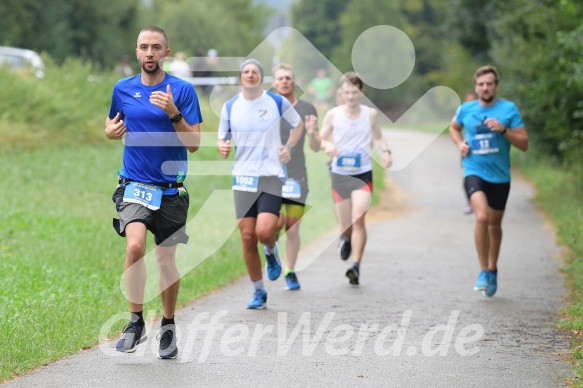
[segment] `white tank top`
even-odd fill
[[[360,115],[355,119],[350,119],[345,115],[341,106],[333,108],[334,112],[332,136],[333,142],[338,152],[338,156],[333,158],[331,168],[332,172],[343,175],[358,175],[372,170],[371,156],[372,132],[370,117],[369,107],[365,105],[360,105]]]

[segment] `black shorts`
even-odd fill
[[[125,237],[125,227],[132,222],[139,222],[144,224],[155,236],[155,244],[163,246],[174,246],[180,243],[186,244],[189,238],[186,232],[186,223],[189,205],[189,195],[173,195],[163,196],[160,209],[156,210],[149,209],[144,206],[135,203],[123,202],[125,187],[120,185],[114,192],[112,198],[120,219],[113,219],[113,227],[120,236]]]
[[[233,190],[236,214],[237,219],[241,219],[246,217],[257,218],[258,214],[263,213],[271,213],[279,217],[282,200],[281,194],[283,183],[278,177],[259,177],[258,188],[256,192],[250,192],[237,190]]]
[[[494,183],[488,182],[479,177],[474,175],[464,177],[464,185],[468,198],[470,198],[472,194],[478,191],[484,192],[488,202],[488,206],[493,209],[503,211],[505,208],[509,194],[510,188],[510,182],[504,183]]]
[[[373,179],[372,170],[370,171],[356,175],[343,175],[332,172],[330,172],[331,177],[334,202],[339,202],[343,200],[351,198],[351,193],[356,190],[362,190],[372,192],[373,186]]]

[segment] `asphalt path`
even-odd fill
[[[58,361],[3,385],[7,387],[205,387],[209,386],[290,387],[370,386],[379,387],[563,387],[572,367],[565,359],[571,345],[568,336],[554,328],[565,293],[559,248],[555,243],[553,231],[532,202],[533,188],[515,174],[503,226],[504,235],[499,264],[499,291],[490,299],[472,290],[479,270],[473,242],[473,217],[462,214],[464,202],[458,156],[450,139],[411,131],[385,132],[396,160],[408,160],[387,173],[388,189],[378,209],[371,212],[366,250],[361,269],[361,286],[352,288],[344,274],[348,264],[339,260],[334,233],[330,233],[302,250],[299,262],[301,291],[285,291],[283,279],[266,283],[268,306],[267,310],[254,311],[243,308],[253,292],[247,278],[242,279],[215,292],[178,311],[176,317],[179,330],[179,359],[159,360],[155,357],[157,320],[148,326],[149,339],[133,355],[113,352],[114,342],[104,341],[100,345]],[[419,153],[413,150],[420,144],[429,144]]]

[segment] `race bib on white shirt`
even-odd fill
[[[253,176],[238,175],[234,176],[232,189],[234,190],[252,192],[257,192],[258,188],[258,184],[259,178],[258,176]]]
[[[336,163],[338,170],[345,171],[358,171],[361,167],[361,155],[358,153],[353,153],[349,154],[343,154],[338,157]]]

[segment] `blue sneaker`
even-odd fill
[[[488,286],[488,271],[484,270],[482,270],[479,275],[477,281],[474,286],[474,290],[477,291],[481,291],[485,290]]]
[[[289,272],[285,277],[286,282],[287,286],[286,285],[286,290],[298,290],[301,288],[296,275],[295,272]]]
[[[278,253],[278,244],[276,243],[271,254],[266,254],[266,248],[264,245],[264,252],[266,259],[266,272],[269,279],[273,281],[278,279],[281,273],[282,269],[279,258]]]
[[[263,289],[259,289],[254,291],[253,297],[251,301],[249,301],[247,305],[247,309],[266,309],[267,294],[265,290]]]
[[[488,284],[487,288],[483,291],[483,294],[488,297],[491,297],[496,293],[497,289],[497,273],[489,272],[488,275]]]

